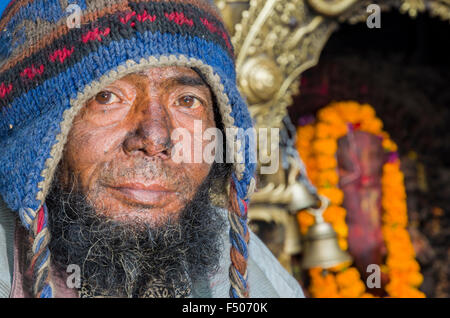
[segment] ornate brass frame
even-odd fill
[[[382,11],[397,9],[402,13],[407,13],[413,18],[423,11],[450,22],[450,0],[388,0],[384,1],[364,0],[216,0],[218,7],[222,10],[226,24],[233,35],[232,39],[237,56],[238,83],[242,93],[247,97],[250,111],[256,122],[256,127],[280,127],[282,119],[287,113],[287,108],[292,102],[292,96],[299,93],[299,82],[301,74],[318,63],[321,51],[331,35],[342,22],[356,23],[365,21],[370,13],[366,8],[371,4],[378,4]]]

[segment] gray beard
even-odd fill
[[[49,227],[51,235],[50,248],[53,264],[60,270],[65,270],[70,263],[80,265],[84,297],[99,296],[124,297],[186,297],[190,295],[193,284],[198,281],[203,281],[218,270],[223,244],[221,239],[226,223],[219,210],[211,204],[209,193],[212,181],[228,177],[229,169],[219,164],[214,164],[209,175],[193,199],[181,212],[178,221],[169,220],[164,226],[152,227],[146,224],[128,224],[111,220],[97,214],[84,195],[73,191],[69,192],[65,191],[55,182],[47,198],[46,203],[49,210]]]

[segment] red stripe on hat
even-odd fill
[[[210,32],[219,34],[225,41],[227,46],[231,51],[232,47],[229,41],[227,34],[222,30],[212,23],[206,18],[200,18],[201,22],[207,27]]]
[[[145,9],[144,12],[142,14],[138,14],[137,17],[138,21],[143,22],[147,21],[145,20],[151,20],[149,21],[154,22],[156,18],[156,15],[149,15],[147,11]]]
[[[44,207],[42,206],[39,211],[38,214],[38,220],[37,229],[37,233],[41,233],[40,232],[42,229],[44,222]]]
[[[0,98],[4,98],[6,95],[10,93],[13,87],[12,84],[9,84],[7,87],[3,82],[0,86]]]
[[[188,24],[189,26],[193,26],[193,20],[186,17],[185,17],[184,13],[180,12],[173,12],[169,14],[167,13],[165,13],[166,18],[167,18],[171,21],[172,21],[178,24],[179,25]]]
[[[120,17],[120,21],[124,24],[126,24],[132,17],[136,15],[136,12],[131,12],[129,13],[128,13],[124,16],[126,17]]]
[[[248,207],[247,202],[246,204],[245,200],[241,200],[243,205],[244,205],[245,214],[246,212],[247,214]]]
[[[52,62],[54,62],[58,59],[60,63],[63,63],[65,59],[71,56],[71,55],[74,51],[74,47],[73,46],[70,50],[65,47],[63,49],[59,49],[53,52],[49,57]]]
[[[100,36],[107,36],[110,32],[110,28],[106,28],[102,31],[99,30],[99,28],[97,28],[93,30],[88,32],[82,36],[82,40],[85,44],[86,43],[89,41],[97,40],[101,42],[102,41],[102,37]]]
[[[33,79],[36,75],[40,75],[43,73],[44,69],[44,65],[42,63],[37,69],[33,64],[32,66],[25,69],[20,73],[21,77],[28,77],[29,79]]]

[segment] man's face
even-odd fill
[[[194,120],[202,120],[202,131],[215,126],[212,96],[209,88],[193,69],[181,67],[164,67],[162,68],[151,68],[139,73],[125,76],[106,87],[88,102],[75,119],[66,146],[61,168],[60,181],[63,187],[69,188],[75,184],[76,190],[84,194],[97,213],[118,221],[133,222],[142,221],[149,224],[158,225],[165,223],[169,218],[176,219],[178,214],[193,197],[209,173],[211,165],[207,163],[175,163],[170,156],[174,144],[171,138],[173,130],[183,128],[190,132],[193,137]],[[202,146],[206,147],[206,142],[202,142]]]

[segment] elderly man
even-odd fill
[[[212,127],[221,130],[252,127],[251,118],[235,84],[234,53],[217,9],[207,0],[133,0],[85,0],[71,1],[73,13],[68,19],[64,0],[17,0],[10,3],[1,17],[0,104],[0,220],[0,296],[9,297],[303,297],[301,287],[284,270],[261,242],[248,230],[246,220],[248,199],[254,187],[254,164],[249,159],[255,149],[241,136],[233,140],[237,145],[233,163],[225,163],[194,160],[197,145],[192,147],[191,162],[174,160],[174,150],[181,139],[174,138],[174,132],[182,130],[193,136],[203,153],[207,147],[207,141],[196,137],[195,127],[198,122],[201,135]]]

